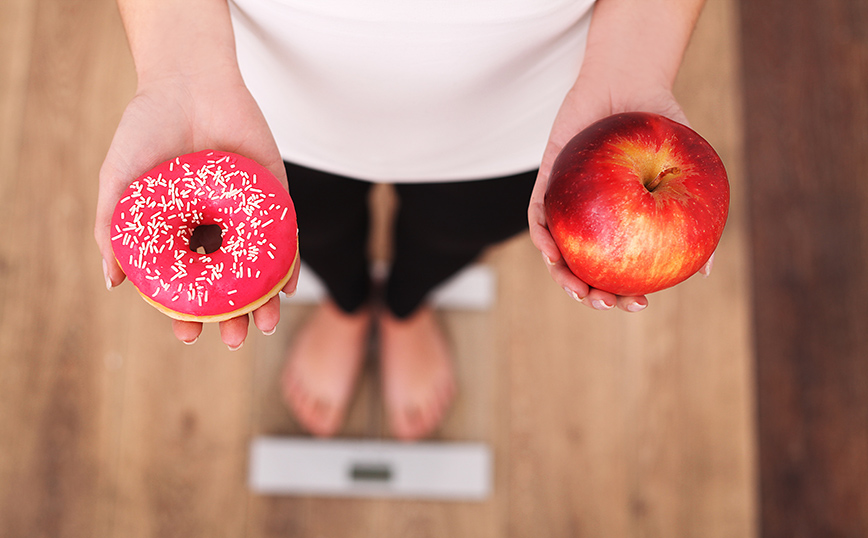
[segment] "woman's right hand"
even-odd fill
[[[556,117],[544,155],[528,209],[530,237],[542,254],[551,276],[570,296],[595,309],[606,310],[616,306],[626,311],[639,312],[648,306],[647,298],[619,296],[592,287],[575,276],[567,266],[549,230],[545,215],[544,202],[551,170],[556,156],[572,137],[595,121],[614,113],[636,111],[654,112],[686,124],[684,113],[672,93],[673,84],[685,49],[703,4],[703,0],[647,0],[640,2],[625,0],[599,0],[595,5],[581,71]],[[711,267],[710,260],[701,272],[707,275]]]
[[[237,69],[228,68],[220,71],[185,73],[140,81],[138,91],[125,110],[99,174],[99,190],[94,234],[103,258],[106,285],[110,289],[120,284],[126,277],[114,257],[110,239],[110,222],[115,206],[130,183],[156,165],[179,155],[206,149],[213,149],[234,152],[255,160],[268,169],[285,185],[287,180],[281,157],[263,115],[243,82]],[[222,340],[232,349],[240,347],[247,335],[248,317],[245,315],[219,323]],[[275,298],[253,312],[254,323],[263,333],[271,334],[279,319],[279,298]],[[202,323],[173,321],[174,332],[178,339],[190,344],[197,339],[202,329]],[[295,272],[283,292],[294,293],[298,275],[298,263]]]

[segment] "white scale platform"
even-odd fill
[[[480,501],[490,496],[492,485],[492,454],[485,444],[450,442],[407,443],[355,440],[351,441],[302,439],[274,437],[258,437],[251,444],[249,485],[255,493],[270,495],[349,497],[409,498],[424,500]]]
[[[350,440],[325,440],[265,436],[253,439],[250,454],[249,484],[252,491],[265,495],[402,498],[437,500],[478,501],[486,499],[491,494],[493,474],[493,458],[489,446],[480,443],[446,442],[405,443],[386,441]],[[493,305],[495,296],[495,280],[493,271],[483,263],[470,266],[432,292],[432,303],[436,308],[459,310],[487,310]],[[302,263],[297,292],[292,298],[281,296],[285,304],[317,303],[324,296],[324,287],[314,273]],[[373,266],[372,273],[383,278],[387,270],[382,266]]]
[[[480,263],[471,265],[431,292],[431,302],[435,308],[458,310],[488,310],[494,303],[496,291],[496,280],[493,270],[486,265]],[[289,304],[303,304],[319,302],[323,298],[325,291],[320,279],[302,262],[300,269],[299,281],[295,295],[287,297],[281,293],[282,302]],[[376,277],[383,278],[388,269],[381,265],[374,265],[371,272]]]

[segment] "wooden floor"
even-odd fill
[[[862,538],[868,535],[868,287],[868,29],[868,4],[863,0],[831,0],[820,3],[807,0],[743,0],[742,14],[744,85],[745,133],[748,156],[750,219],[753,223],[752,246],[757,375],[758,436],[762,515],[761,535],[769,538],[818,537]]]
[[[138,298],[129,284],[107,293],[91,231],[98,169],[124,106],[135,86],[131,63],[112,0],[3,0],[0,4],[0,362],[0,536],[9,538],[168,537],[573,537],[750,538],[759,532],[750,272],[738,35],[739,15],[736,0],[709,0],[685,62],[676,90],[694,126],[719,150],[730,172],[733,194],[731,216],[711,279],[698,278],[651,298],[651,308],[637,315],[592,312],[574,303],[550,280],[537,252],[525,237],[496,248],[486,259],[499,275],[497,305],[489,312],[444,311],[441,316],[458,356],[461,396],[437,439],[484,441],[494,449],[495,493],[485,502],[472,503],[260,497],[245,488],[248,442],[256,434],[297,434],[299,430],[278,399],[277,376],[285,350],[307,309],[287,306],[278,333],[270,337],[255,334],[239,352],[228,352],[212,326],[192,348],[175,341],[164,318]],[[358,395],[344,436],[374,438],[385,435],[373,368]]]

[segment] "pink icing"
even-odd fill
[[[112,221],[112,244],[116,258],[129,279],[145,297],[173,311],[192,316],[214,316],[240,310],[272,291],[289,272],[297,252],[297,227],[294,206],[287,190],[274,176],[258,163],[239,155],[225,152],[208,150],[181,156],[163,163],[141,176],[128,187],[115,209]],[[222,246],[211,254],[200,254],[190,249],[190,237],[199,225],[219,224],[222,232]]]

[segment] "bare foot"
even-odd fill
[[[452,356],[446,339],[430,307],[424,307],[403,321],[386,312],[381,313],[379,323],[382,382],[387,414],[393,435],[403,440],[416,440],[430,435],[440,424],[455,395],[456,385]]]
[[[289,353],[281,381],[283,397],[301,424],[314,435],[321,437],[333,436],[341,427],[359,375],[367,347],[368,331],[372,315],[369,308],[355,314],[346,314],[329,300],[319,306],[312,317],[297,335]]]

